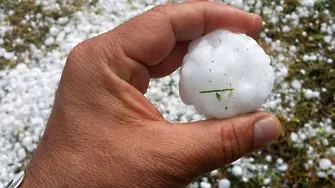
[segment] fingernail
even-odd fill
[[[254,128],[254,143],[255,147],[263,146],[264,145],[273,141],[277,139],[281,133],[281,129],[278,121],[271,117],[267,117],[267,118],[259,120],[259,121],[255,123]]]

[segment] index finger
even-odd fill
[[[222,28],[230,30],[234,32],[245,33],[252,37],[256,37],[261,29],[261,18],[256,15],[247,13],[235,7],[215,2],[195,2],[193,3],[188,3],[161,5],[133,18],[116,28],[112,32],[117,35],[120,40],[120,44],[124,52],[127,56],[148,66],[152,66],[158,64],[168,56],[178,41],[189,41],[200,37],[206,33]]]

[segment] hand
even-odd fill
[[[186,2],[186,3],[158,6],[130,20],[108,32],[83,42],[74,48],[69,55],[56,95],[54,106],[44,134],[36,152],[26,170],[26,177],[21,188],[55,188],[66,187],[77,188],[88,187],[93,188],[116,187],[183,187],[201,174],[229,163],[257,148],[276,139],[281,134],[281,126],[276,118],[264,112],[257,112],[224,120],[210,120],[181,124],[167,122],[158,111],[143,95],[147,89],[150,78],[169,75],[179,67],[186,52],[189,41],[198,38],[204,34],[220,28],[224,28],[256,37],[261,29],[261,17],[246,13],[234,7],[212,2]]]

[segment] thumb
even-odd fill
[[[264,112],[258,111],[253,113],[239,116],[223,120],[206,120],[197,122],[189,123],[186,125],[176,125],[182,135],[179,135],[184,138],[178,144],[185,145],[186,153],[184,150],[185,162],[192,166],[192,169],[198,173],[204,173],[222,166],[236,160],[249,152],[275,140],[280,136],[282,128],[279,121],[276,117]]]

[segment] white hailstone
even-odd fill
[[[204,182],[208,182],[208,178],[206,177],[202,177],[202,181]]]
[[[281,12],[285,9],[281,6],[276,6],[275,9],[277,12]]]
[[[235,165],[232,169],[232,174],[235,176],[239,176],[237,177],[242,176],[243,172],[243,169],[239,166]]]
[[[283,164],[278,166],[277,167],[278,170],[283,172],[287,170],[288,169],[288,165],[287,164]]]
[[[264,186],[265,185],[268,185],[271,181],[271,179],[269,178],[265,178],[263,181]]]
[[[327,43],[331,43],[332,37],[331,35],[328,35],[324,37],[324,41]]]
[[[220,179],[218,183],[218,187],[221,188],[230,188],[231,183],[230,182],[228,179]]]
[[[313,91],[309,89],[305,89],[304,92],[305,97],[308,99],[314,98],[313,97]]]
[[[0,57],[3,57],[6,51],[5,49],[0,47]]]
[[[260,38],[266,38],[266,34],[263,32],[260,33]]]
[[[290,136],[291,141],[293,142],[297,142],[298,140],[298,135],[296,133],[292,132]]]
[[[295,80],[292,81],[291,84],[292,87],[297,90],[300,90],[302,86],[300,81],[295,79]]]
[[[256,165],[251,164],[249,167],[250,170],[255,171],[257,169]]]
[[[319,165],[320,169],[325,170],[329,169],[331,167],[332,163],[328,158],[323,158],[319,160]]]
[[[29,147],[32,143],[32,137],[31,136],[27,136],[23,138],[25,139],[22,140],[22,145],[26,147]]]
[[[309,7],[313,7],[315,3],[316,0],[300,0],[301,5]]]
[[[303,61],[307,62],[308,60],[309,62],[310,58],[308,55],[304,55],[303,57]]]
[[[66,17],[62,17],[58,19],[58,23],[61,24],[66,24],[64,23],[68,22],[68,18]]]
[[[291,52],[296,52],[297,50],[296,46],[292,46],[294,45],[290,46],[290,48],[289,48]]]
[[[269,155],[268,154],[265,158],[266,161],[270,163],[271,161],[272,163],[272,157]]]
[[[246,177],[242,177],[242,181],[244,182],[248,182],[249,180],[250,179]]]
[[[331,155],[335,155],[335,146],[334,148],[333,146],[329,148],[329,152]]]
[[[232,5],[234,5],[239,8],[243,8],[243,3],[244,5],[243,0],[234,0],[232,3]]]
[[[200,184],[200,188],[211,188],[211,184],[207,182],[201,182]]]
[[[278,23],[279,19],[277,16],[273,16],[275,17],[271,17],[270,22],[274,24]]]
[[[302,140],[303,141],[307,139],[307,135],[303,133],[301,133],[299,134],[300,140]]]
[[[15,15],[13,14],[15,13],[14,10],[9,10],[8,13],[9,16]]]
[[[282,158],[278,158],[276,162],[278,165],[284,164],[282,163],[284,162]]]
[[[286,77],[288,74],[288,68],[286,67],[282,67],[281,69],[280,67],[280,71],[279,69],[281,76]]]
[[[306,37],[307,36],[307,32],[303,31],[302,34],[302,36]]]
[[[283,32],[289,32],[291,29],[289,26],[285,25],[282,29]]]
[[[316,61],[317,60],[317,56],[315,55],[311,55],[309,59],[311,61]]]
[[[52,45],[54,42],[54,38],[52,37],[48,37],[45,41],[45,45],[48,46]]]
[[[13,59],[15,55],[14,54],[13,52],[4,52],[3,57],[8,60],[9,60]]]
[[[210,172],[210,176],[218,176],[219,173],[218,170],[214,170]]]
[[[320,96],[320,92],[316,91],[313,91],[312,94],[313,98],[319,98]]]
[[[199,187],[198,183],[194,183],[190,185],[192,186],[190,187],[195,188],[199,188]]]
[[[318,171],[317,174],[318,177],[321,178],[326,178],[327,176],[327,174],[326,173],[322,171]]]
[[[330,145],[329,144],[329,141],[325,138],[322,139],[322,144],[326,146]]]
[[[57,36],[57,35],[59,32],[58,28],[54,26],[52,26],[51,28],[50,26],[49,33],[53,36]]]
[[[21,148],[17,150],[17,156],[19,160],[20,161],[26,158],[27,155],[25,149]]]
[[[277,102],[275,101],[269,101],[267,104],[267,106],[271,109],[275,109],[277,106]]]
[[[329,59],[328,58],[327,63],[332,64],[333,63],[333,59]]]
[[[274,71],[270,64],[270,58],[258,44],[255,40],[243,34],[237,34],[223,30],[217,30],[202,37],[190,43],[189,47],[181,68],[179,87],[180,96],[183,102],[194,106],[198,112],[204,115],[208,118],[225,118],[254,111],[264,103],[272,89],[274,81]]]

